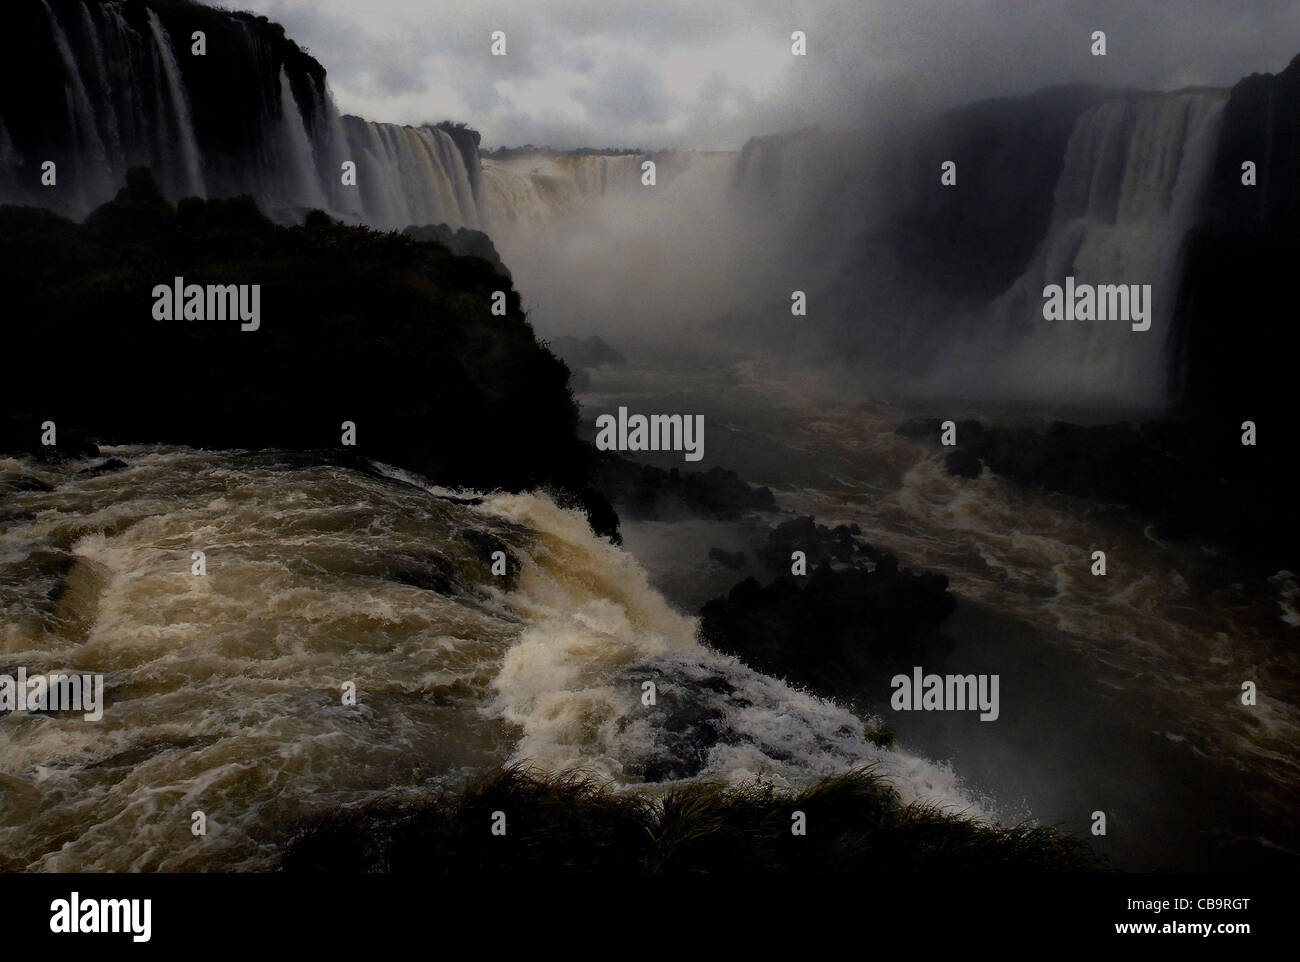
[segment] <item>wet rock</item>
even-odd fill
[[[945,466],[948,472],[955,476],[972,479],[981,476],[983,465],[979,457],[968,450],[959,449],[948,454],[945,460]]]
[[[925,440],[938,441],[941,433],[941,420],[937,418],[911,418],[896,428],[896,434],[915,440]]]
[[[89,467],[78,472],[78,476],[96,477],[124,470],[128,465],[122,460],[115,458],[110,458],[96,465]]]
[[[622,537],[619,530],[620,518],[610,501],[602,491],[590,486],[585,486],[564,490],[551,489],[550,493],[562,507],[582,510],[593,532],[617,545],[622,543]]]
[[[488,573],[487,577],[500,582],[502,586],[508,590],[513,589],[517,581],[520,565],[518,557],[511,547],[503,540],[490,532],[481,529],[465,527],[459,531],[460,537],[472,545]],[[505,559],[505,575],[491,575],[493,556],[497,552],[503,552]]]
[[[935,664],[951,651],[951,642],[936,631],[956,607],[945,575],[901,570],[893,556],[884,556],[874,568],[852,567],[837,570],[824,561],[806,579],[782,576],[765,586],[750,577],[736,585],[725,598],[714,599],[701,608],[700,638],[706,645],[741,658],[750,667],[809,687],[820,694],[853,702],[871,687],[883,691],[891,674],[902,664]]]
[[[884,555],[856,537],[861,533],[857,525],[840,525],[833,529],[816,523],[812,515],[784,521],[770,532],[766,543],[755,554],[771,571],[790,573],[793,551],[803,551],[810,569],[825,562],[831,562],[842,565],[861,565],[882,559]]]
[[[670,691],[661,691],[657,707],[667,716],[663,719],[657,753],[642,762],[642,776],[646,782],[660,782],[695,777],[705,768],[710,750],[721,740],[721,730],[725,715],[721,708],[702,697],[690,692],[678,695]]]
[[[669,520],[687,516],[723,520],[736,520],[750,513],[776,511],[776,502],[768,487],[754,487],[741,480],[735,472],[716,466],[704,472],[684,471],[674,468],[667,470],[635,462],[611,452],[597,454],[593,485],[624,514],[632,518]]]
[[[421,557],[405,556],[388,561],[382,574],[385,579],[414,587],[431,590],[444,595],[454,594],[464,589],[450,560],[440,555],[433,554]]]
[[[20,491],[29,491],[48,492],[54,490],[52,486],[43,481],[38,478],[23,475],[5,480],[6,486],[13,490]]]

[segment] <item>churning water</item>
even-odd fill
[[[272,868],[286,831],[298,817],[328,807],[431,786],[457,788],[476,772],[521,759],[552,770],[581,765],[626,786],[695,776],[737,780],[759,775],[796,785],[861,764],[878,763],[907,800],[921,798],[982,814],[949,768],[903,752],[883,752],[865,741],[859,718],[697,645],[694,622],[664,601],[633,556],[591,535],[582,517],[538,495],[488,495],[474,505],[395,470],[374,476],[293,456],[150,446],[105,449],[130,467],[98,478],[18,459],[0,460],[0,478],[37,477],[53,491],[10,491],[0,510],[0,673],[70,670],[105,674],[107,707],[97,724],[68,713],[0,715],[0,847],[10,868],[37,870],[242,870]],[[510,580],[490,575],[490,545],[507,545],[518,569]],[[660,689],[657,709],[640,704],[644,680]],[[194,811],[207,815],[207,837],[190,834]],[[193,551],[205,552],[207,575],[192,575]],[[356,684],[357,705],[342,705],[341,685]]]
[[[1008,422],[1016,413],[933,403],[929,408],[844,400],[855,392],[811,372],[751,361],[693,364],[676,357],[654,365],[597,369],[593,392],[583,396],[585,423],[622,403],[636,410],[679,410],[687,398],[708,419],[707,461],[735,468],[751,483],[772,485],[781,509],[828,524],[857,523],[864,540],[898,555],[903,565],[945,573],[960,604],[945,629],[957,645],[943,672],[1001,673],[1002,717],[990,724],[960,712],[893,713],[887,691],[862,691],[862,699],[914,749],[951,762],[971,789],[995,796],[1000,812],[1036,816],[1086,834],[1092,811],[1105,810],[1111,822],[1109,838],[1094,842],[1119,868],[1200,870],[1299,848],[1300,769],[1293,750],[1300,738],[1300,658],[1296,646],[1296,576],[1283,570],[1263,579],[1211,545],[1161,541],[1143,521],[1118,507],[1029,489],[986,472],[976,480],[953,477],[944,469],[944,448],[900,436],[895,429],[914,414]],[[706,559],[711,544],[734,550],[755,548],[752,522],[723,525],[644,522],[625,525],[626,545],[646,563],[653,583],[686,606],[697,606],[736,578]],[[1253,680],[1262,696],[1253,709],[1240,705],[1241,681]],[[1091,575],[1092,551],[1106,551],[1107,576]]]

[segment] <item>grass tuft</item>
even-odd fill
[[[292,872],[528,872],[646,873],[823,872],[1079,872],[1101,868],[1081,840],[1057,830],[1025,824],[1003,829],[925,804],[903,805],[895,792],[871,769],[856,769],[793,792],[759,779],[732,787],[705,781],[687,783],[660,794],[643,791],[619,792],[589,771],[544,772],[518,764],[499,771],[456,796],[443,792],[413,801],[383,802],[332,811],[298,825],[284,848],[282,869]],[[496,812],[505,814],[506,835],[491,833]],[[807,834],[792,834],[795,812],[803,812]]]

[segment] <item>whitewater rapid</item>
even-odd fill
[[[0,671],[104,673],[107,705],[98,724],[63,715],[15,713],[0,716],[0,846],[7,869],[55,871],[253,870],[273,867],[286,834],[300,818],[322,809],[436,788],[461,789],[473,775],[516,760],[555,770],[581,766],[628,788],[694,776],[735,782],[758,776],[794,786],[859,765],[876,764],[907,801],[922,800],[985,816],[951,768],[865,741],[862,719],[697,645],[694,620],[671,608],[631,556],[592,535],[581,517],[536,494],[482,496],[481,503],[461,503],[399,471],[373,476],[287,455],[134,446],[104,449],[129,467],[98,478],[26,460],[0,460],[0,484],[21,476],[40,478],[55,490],[7,490],[0,511]],[[488,546],[505,545],[517,567],[513,581],[491,575]],[[658,706],[642,704],[643,682],[656,682]],[[190,833],[195,811],[207,817],[207,836]],[[191,574],[195,550],[205,552],[207,575]],[[342,704],[341,685],[355,683],[357,705]]]
[[[1164,540],[1124,506],[1098,503],[1023,486],[985,471],[975,480],[950,475],[938,442],[901,436],[897,427],[916,416],[1046,428],[1042,412],[989,405],[908,404],[857,399],[864,389],[787,363],[673,357],[593,370],[591,390],[581,396],[585,423],[621,404],[654,411],[686,392],[712,430],[709,461],[735,468],[749,483],[770,485],[785,518],[812,514],[820,524],[857,524],[864,541],[898,556],[902,565],[946,574],[959,605],[942,630],[955,640],[950,671],[1002,673],[1002,716],[996,724],[947,722],[942,713],[892,713],[886,691],[862,691],[863,703],[876,709],[910,749],[951,760],[970,790],[996,793],[1000,812],[1031,815],[1087,834],[1090,812],[1105,808],[1116,827],[1111,855],[1131,870],[1203,870],[1228,841],[1248,851],[1295,850],[1300,769],[1293,754],[1300,731],[1300,662],[1295,645],[1296,576],[1287,570],[1264,576],[1216,545]],[[749,522],[726,523],[642,521],[624,524],[625,544],[646,563],[653,584],[680,603],[700,605],[738,577],[707,558],[711,545],[752,555],[767,533]],[[1239,701],[1243,679],[1268,694],[1248,710]],[[1107,576],[1092,575],[1092,551],[1107,553]]]

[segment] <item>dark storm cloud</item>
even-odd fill
[[[1075,81],[1156,89],[1202,84],[1227,86],[1249,72],[1280,70],[1300,49],[1300,5],[1293,0],[891,0],[527,0],[483,0],[474,4],[394,0],[240,0],[225,6],[254,8],[278,21],[326,65],[340,107],[372,119],[411,122],[460,118],[482,130],[487,144],[532,142],[566,146],[609,143],[711,148],[737,146],[750,136],[816,123],[854,125],[897,110],[914,111]],[[808,58],[790,56],[790,33],[798,28],[808,34]],[[489,36],[495,29],[507,32],[508,56],[489,57]],[[1107,32],[1108,57],[1092,57],[1088,50],[1094,29]]]

